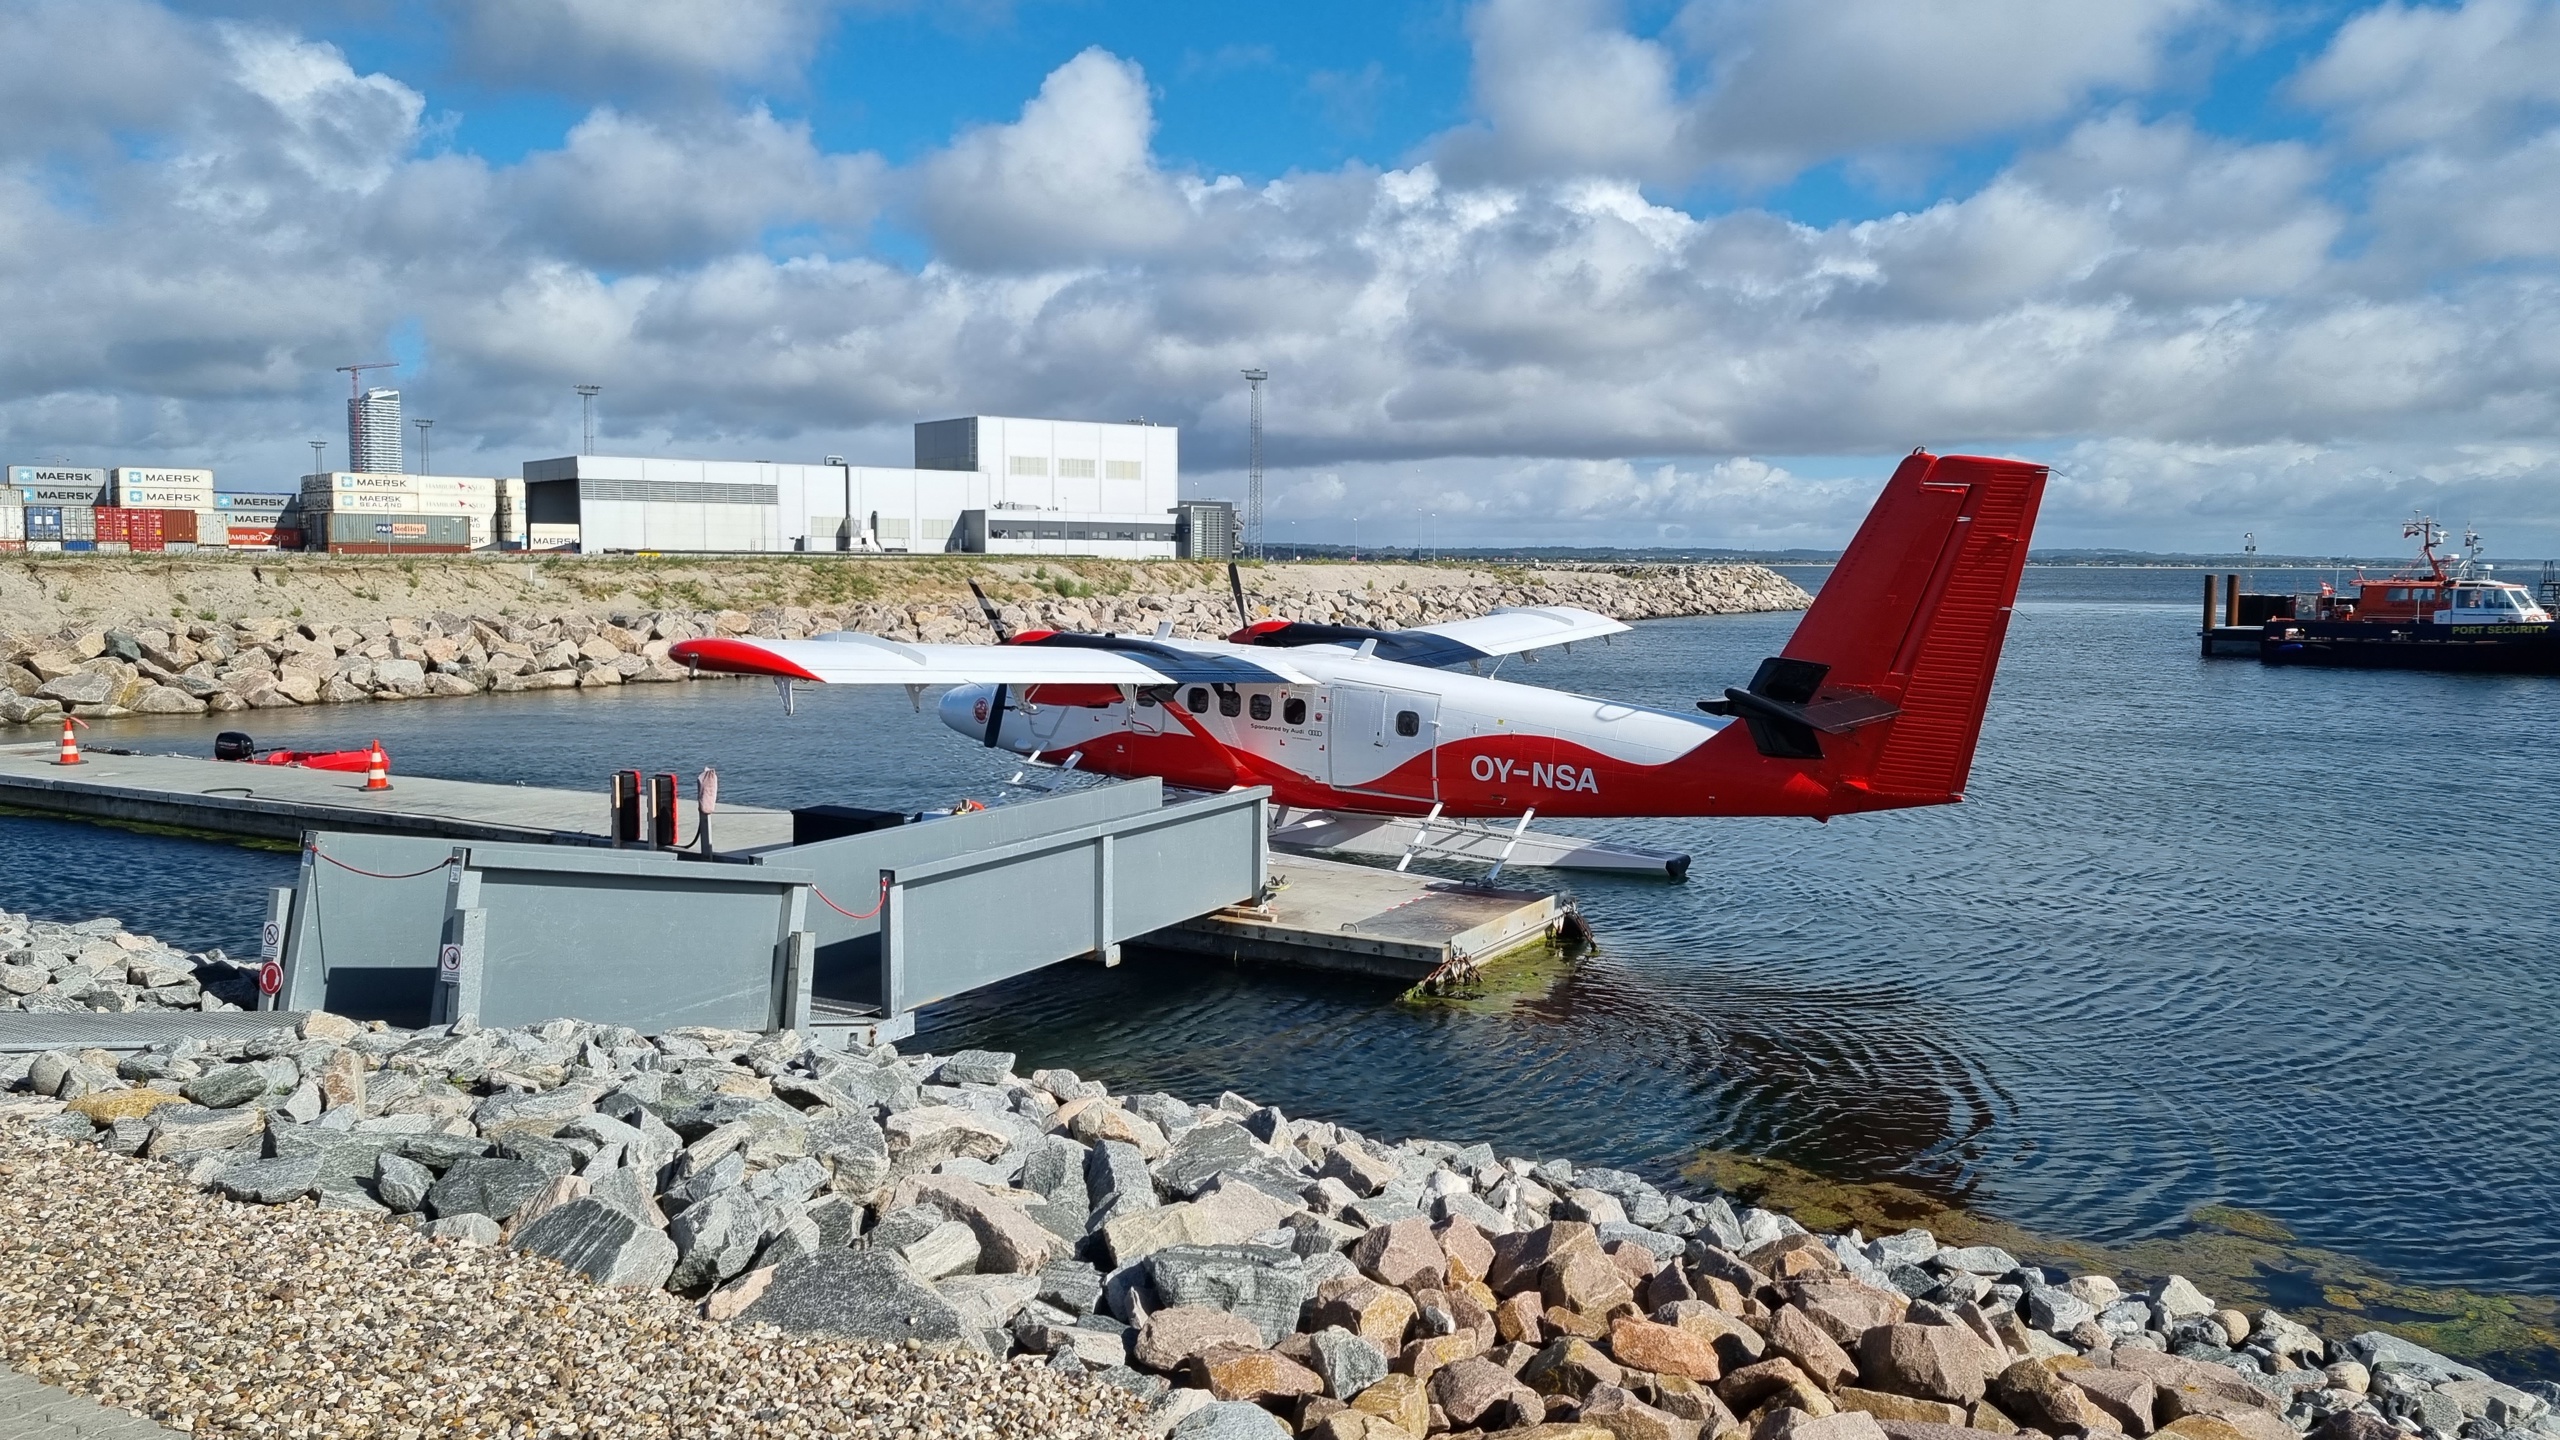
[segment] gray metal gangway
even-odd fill
[[[409,1025],[463,1019],[503,1027],[567,1015],[654,1032],[685,1025],[847,1034],[875,1043],[911,1034],[919,1006],[1078,956],[1114,962],[1123,943],[1260,896],[1267,880],[1267,789],[1243,790],[1165,804],[1160,782],[1147,778],[714,861],[657,851],[611,851],[332,832],[307,835],[296,885],[272,892],[264,950],[282,969],[276,1004]]]

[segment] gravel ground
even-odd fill
[[[255,1437],[676,1436],[734,1440],[771,1436],[1035,1436],[1055,1440],[1134,1435],[1135,1402],[1112,1388],[1033,1366],[937,1351],[905,1352],[704,1321],[670,1294],[607,1290],[543,1258],[428,1239],[374,1217],[301,1203],[279,1208],[234,1203],[190,1188],[173,1167],[122,1158],[33,1132],[22,1116],[0,1118],[0,1358],[44,1381],[198,1435]]]

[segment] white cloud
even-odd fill
[[[940,252],[968,266],[1028,268],[1146,254],[1176,240],[1188,210],[1173,180],[1157,169],[1148,148],[1155,124],[1143,74],[1135,65],[1096,48],[1086,50],[1051,73],[1015,123],[972,128],[923,165],[918,206]]]
[[[1443,163],[1458,177],[1508,179],[1600,173],[1674,179],[1687,168],[1679,151],[1682,118],[1673,58],[1662,45],[1627,34],[1609,0],[1488,0],[1469,16],[1474,50],[1473,91],[1484,123],[1449,136],[1442,143]]]
[[[2095,95],[2145,90],[2155,83],[2170,42],[2211,9],[2210,0],[2112,0],[2105,4],[2054,4],[2049,0],[1832,0],[1811,4],[1772,0],[1690,0],[1680,28],[1707,58],[1713,75],[1692,122],[1702,161],[1765,177],[1779,177],[1830,158],[1910,150],[2048,123],[2068,116]]]
[[[661,86],[693,87],[788,77],[804,64],[824,30],[830,0],[444,0],[453,23],[457,59],[467,71],[483,79],[589,96],[642,100]]]
[[[1525,180],[1602,173],[1675,183],[1706,173],[1753,182],[1775,181],[1843,156],[1873,161],[2064,120],[2098,94],[2140,92],[2156,84],[2171,45],[2215,12],[2215,0],[2121,0],[2105,5],[2055,5],[2046,0],[1822,0],[1689,0],[1664,40],[1635,36],[1609,0],[1484,0],[1470,16],[1477,122],[1442,137],[1437,154],[1453,179]]]
[[[526,231],[576,260],[612,271],[690,264],[753,246],[767,230],[805,222],[856,233],[872,218],[884,167],[876,155],[826,156],[817,151],[805,124],[784,124],[760,108],[737,114],[692,114],[679,121],[654,121],[599,109],[571,130],[564,148],[531,156],[508,177],[504,198]]]
[[[2336,111],[2345,127],[2367,145],[2386,149],[2423,144],[2491,142],[2507,138],[2520,123],[2547,123],[2560,99],[2560,7],[2547,0],[2467,0],[2455,5],[2412,5],[2391,0],[2344,23],[2327,49],[2296,78],[2294,91],[2303,101]]]

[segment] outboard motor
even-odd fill
[[[217,734],[214,744],[214,758],[221,761],[248,761],[254,758],[256,750],[252,737],[244,732],[230,731]]]

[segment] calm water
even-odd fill
[[[2293,670],[2195,658],[2195,577],[2188,572],[2030,571],[1965,806],[1834,821],[1660,822],[1589,828],[1698,855],[1687,884],[1580,877],[1573,882],[1599,949],[1553,984],[1505,1003],[1406,1007],[1373,987],[1137,961],[1112,972],[1069,966],[929,1011],[924,1046],[993,1045],[1113,1083],[1207,1097],[1223,1088],[1381,1133],[1439,1135],[1668,1172],[1701,1146],[1775,1155],[1844,1179],[1905,1178],[2034,1228],[2108,1242],[2171,1233],[2198,1204],[2229,1203],[2275,1214],[2309,1243],[2367,1257],[2422,1282],[2548,1292],[2560,1287],[2560,1050],[2549,1038],[2560,973],[2544,860],[2560,773],[2548,736],[2554,681]],[[382,738],[405,772],[597,788],[616,765],[691,770],[713,758],[740,802],[922,805],[986,793],[1013,767],[909,711],[903,694],[819,693],[790,721],[760,686],[700,686],[256,715],[260,740]],[[39,820],[0,817],[0,905],[72,919],[103,912],[192,945],[245,946],[258,918],[257,887],[290,878],[290,856]],[[1667,621],[1520,673],[1545,683],[1677,707],[1740,680],[1785,641],[1793,615]],[[213,724],[127,721],[95,732],[100,742],[204,749]]]

